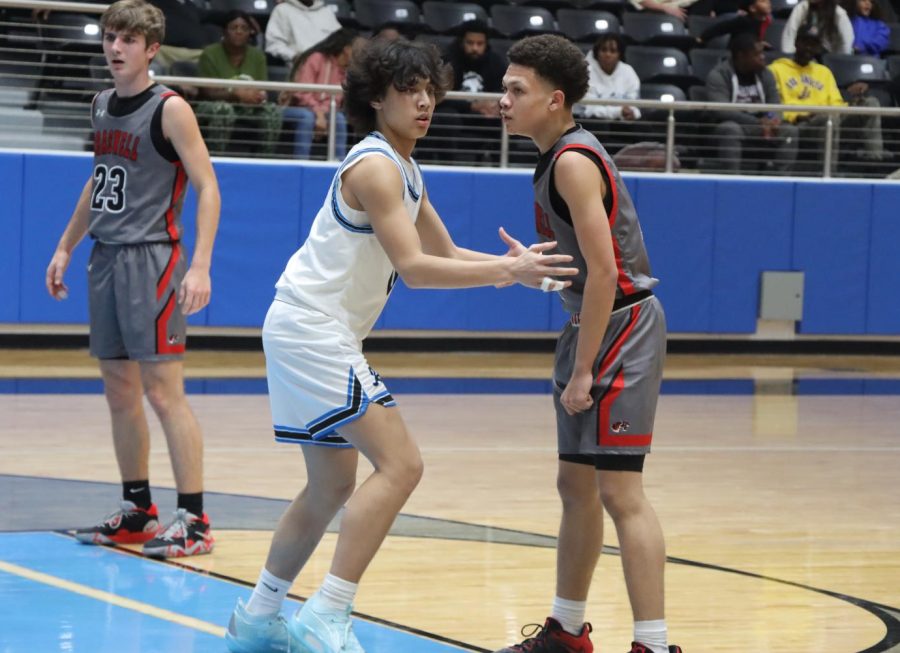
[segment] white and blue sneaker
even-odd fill
[[[294,645],[299,653],[366,653],[353,633],[351,617],[352,606],[343,611],[331,609],[316,592],[288,621],[287,627]]]
[[[232,653],[295,653],[297,649],[292,646],[285,619],[281,614],[260,616],[256,616],[247,612],[243,602],[239,598],[237,605],[231,617],[225,637],[227,648]]]

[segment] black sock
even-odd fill
[[[132,502],[138,507],[144,509],[148,509],[152,503],[150,488],[148,480],[141,480],[137,481],[125,481],[122,483],[123,487],[123,499]]]
[[[202,491],[197,493],[186,494],[178,493],[177,498],[177,508],[183,508],[194,515],[201,517],[203,513],[203,495]]]

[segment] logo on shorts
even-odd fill
[[[628,431],[630,427],[630,422],[622,420],[624,421],[617,421],[612,424],[610,428],[613,433],[620,433]]]
[[[169,344],[172,345],[177,343],[179,339],[177,335],[174,334],[167,337],[169,338],[167,339]]]
[[[381,382],[381,378],[379,374],[370,366],[369,365],[369,370],[370,374],[374,377],[373,386],[377,387],[380,383]]]

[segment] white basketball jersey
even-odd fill
[[[424,189],[421,171],[413,160],[406,160],[398,154],[380,133],[373,132],[352,148],[337,171],[324,202],[314,221],[308,238],[299,250],[292,256],[276,286],[276,299],[317,310],[345,325],[360,341],[366,337],[380,315],[398,276],[375,235],[367,213],[350,208],[343,199],[341,191],[342,174],[367,156],[385,156],[396,164],[401,173],[402,184],[395,190],[403,196],[403,202],[411,221],[416,222]]]

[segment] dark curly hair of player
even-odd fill
[[[587,62],[580,49],[564,37],[553,35],[539,35],[525,38],[514,44],[507,53],[510,63],[534,69],[538,76],[550,83],[553,87],[562,91],[565,97],[565,105],[570,108],[585,96],[588,90],[589,76]]]
[[[370,102],[382,100],[391,84],[400,92],[414,87],[423,80],[428,80],[434,89],[436,102],[442,100],[452,81],[452,71],[442,60],[439,50],[432,44],[408,41],[404,39],[389,41],[382,39],[374,39],[354,51],[343,85],[344,93],[344,110],[348,120],[359,133],[364,134],[376,128],[376,113]]]

